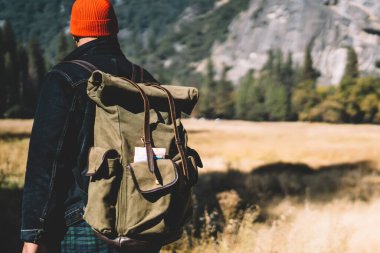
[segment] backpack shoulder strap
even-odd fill
[[[70,61],[65,61],[60,63],[70,63],[75,64],[79,66],[80,66],[85,69],[91,73],[97,70],[100,70],[97,67],[90,63],[86,61],[82,60],[74,60]]]

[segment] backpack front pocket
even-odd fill
[[[120,163],[120,157],[116,150],[110,149],[106,149],[98,147],[94,147],[90,149],[87,175],[92,177],[91,178],[88,190],[88,203],[85,210],[84,218],[87,222],[90,225],[97,231],[109,237],[115,236],[114,226],[115,224],[116,212],[115,208],[122,175],[122,167]]]
[[[163,218],[166,214],[168,208],[169,208],[172,196],[171,190],[176,184],[178,180],[178,173],[176,165],[169,159],[160,159],[156,161],[156,170],[154,174],[149,171],[147,162],[140,162],[128,164],[125,171],[121,188],[119,195],[118,203],[117,207],[118,211],[118,222],[119,226],[118,230],[123,236],[138,237],[142,236],[146,238],[155,236],[163,233],[166,228],[165,222]]]

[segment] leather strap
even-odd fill
[[[140,94],[143,99],[144,107],[144,112],[143,139],[144,145],[146,149],[147,154],[147,158],[149,170],[153,174],[155,170],[154,155],[152,147],[152,142],[150,126],[150,107],[148,98],[145,93],[139,85],[133,81],[129,79],[122,77],[118,77],[120,78],[127,81],[131,84],[138,90]],[[62,62],[65,63],[72,63],[80,66],[84,68],[90,72],[91,74],[94,70],[95,71],[99,69],[90,63],[82,60],[74,60],[72,61]],[[136,65],[132,64],[133,70],[133,76],[135,71],[135,66]]]
[[[65,61],[61,63],[72,63],[80,66],[85,69],[91,73],[97,70],[98,70],[98,68],[92,64],[86,61],[80,60],[74,60],[70,61]]]
[[[150,124],[150,107],[148,97],[139,85],[133,81],[123,77],[119,77],[122,79],[128,82],[134,86],[139,92],[140,93],[144,103],[144,112],[143,139],[144,145],[146,149],[147,154],[147,158],[149,170],[153,174],[155,170],[154,155],[152,147],[152,142]]]
[[[170,91],[163,87],[159,85],[155,84],[150,84],[150,86],[157,88],[163,91],[167,94],[169,105],[169,111],[173,125],[175,136],[176,145],[181,158],[183,172],[186,177],[188,177],[188,170],[186,161],[184,148],[183,143],[180,138],[179,132],[178,131],[178,127],[176,123],[176,112],[174,99]]]

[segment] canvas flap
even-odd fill
[[[154,174],[149,171],[147,162],[141,162],[133,163],[129,165],[136,187],[140,192],[145,194],[158,192],[158,191],[166,189],[170,187],[176,183],[178,179],[178,174],[175,163],[169,159],[159,159],[155,160],[156,164],[156,169]]]
[[[108,149],[100,147],[91,147],[88,158],[88,169],[86,175],[88,176],[92,176],[98,172],[105,159],[110,157],[114,159],[113,160],[117,159],[118,155],[116,150],[112,149]],[[108,162],[108,167],[112,166],[112,163]]]
[[[89,79],[87,87],[87,93],[92,100],[102,107],[108,103],[105,95],[110,87],[117,90],[117,92],[111,94],[112,100],[115,100],[115,95],[120,94],[120,90],[136,96],[140,96],[138,91],[131,83],[131,81],[110,75],[101,71],[95,71]],[[199,98],[198,90],[194,87],[179,86],[171,85],[161,85],[169,90],[173,97],[179,112],[180,111],[190,115]],[[161,90],[143,83],[137,84],[142,88],[150,100],[157,100],[165,104],[167,103],[167,94]]]

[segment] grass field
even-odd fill
[[[378,237],[380,230],[380,126],[368,125],[340,125],[297,123],[254,123],[238,121],[213,121],[186,119],[184,124],[189,133],[189,145],[199,151],[206,167],[200,170],[200,179],[195,189],[196,207],[192,224],[187,229],[186,236],[180,241],[164,248],[163,252],[243,252],[286,253],[380,252],[380,241]],[[8,245],[0,252],[17,252],[20,203],[29,134],[31,127],[31,121],[0,121],[0,201],[2,207],[0,211],[0,236],[3,245]]]

